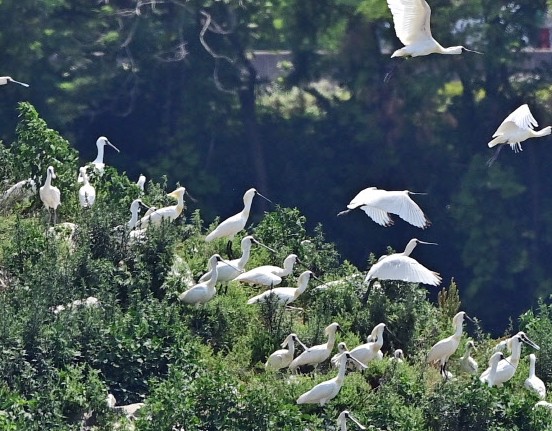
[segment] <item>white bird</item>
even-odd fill
[[[145,186],[146,178],[143,174],[140,174],[139,178],[136,183],[136,184],[143,193],[144,191]]]
[[[350,350],[347,347],[345,342],[339,342],[337,346],[338,353],[337,353],[331,358],[330,362],[335,368],[339,367],[340,361],[342,354]]]
[[[269,356],[265,364],[265,368],[268,370],[277,370],[288,367],[292,360],[295,352],[295,342],[297,342],[306,350],[307,348],[299,339],[295,333],[293,333],[288,335],[281,345],[284,348],[275,351]],[[287,345],[287,349],[285,348]]]
[[[390,358],[390,361],[399,363],[403,363],[404,361],[404,354],[402,349],[396,349],[394,352],[393,357]]]
[[[104,171],[105,165],[104,160],[103,162],[104,156],[104,149],[106,145],[108,145],[115,149],[118,153],[120,150],[116,147],[104,136],[100,136],[96,141],[97,151],[97,155],[95,159],[91,162],[94,167],[94,171],[100,176],[102,176]],[[83,182],[83,179],[79,171],[78,183]]]
[[[9,207],[11,207],[14,203],[19,202],[36,194],[36,182],[30,178],[25,180],[20,181],[9,187],[0,197],[0,208],[4,210]]]
[[[529,377],[525,380],[524,384],[525,388],[534,392],[542,399],[545,399],[546,395],[546,387],[544,383],[540,378],[536,376],[535,371],[536,357],[533,353],[529,355],[530,362]]]
[[[505,349],[509,349],[509,343],[508,343],[510,338],[504,340],[502,340],[498,343],[496,345],[493,350],[493,352],[504,351]]]
[[[131,204],[130,207],[131,217],[129,221],[127,222],[126,227],[129,231],[130,230],[134,229],[137,224],[140,210],[141,207],[150,208],[146,205],[145,205],[141,199],[134,199]]]
[[[324,334],[329,338],[326,343],[319,345],[312,346],[303,352],[292,361],[289,366],[290,370],[295,373],[299,366],[308,365],[314,365],[316,367],[325,360],[329,358],[334,346],[336,337],[336,331],[340,329],[339,323],[333,322],[325,328]]]
[[[251,248],[253,243],[264,247],[273,252],[276,251],[256,240],[252,235],[247,235],[241,241],[241,248],[242,254],[240,258],[228,261],[228,264],[224,262],[217,262],[218,278],[218,283],[224,283],[233,280],[243,272],[246,265],[249,260]],[[211,276],[211,272],[209,271],[200,277],[199,282],[205,281]]]
[[[431,271],[409,256],[417,244],[431,244],[435,245],[435,243],[424,242],[415,238],[410,240],[403,253],[396,253],[389,255],[385,255],[379,258],[378,262],[371,266],[364,282],[368,282],[373,279],[386,280],[401,280],[407,282],[420,283],[438,286],[442,280],[438,273]]]
[[[538,401],[533,408],[534,409],[537,407],[542,407],[547,409],[552,410],[552,403],[544,401],[540,400],[542,401]]]
[[[374,221],[380,225],[386,227],[394,224],[389,214],[395,214],[405,221],[417,227],[424,229],[429,226],[430,223],[419,206],[411,199],[409,195],[418,193],[411,192],[407,190],[401,191],[390,191],[369,187],[359,192],[351,201],[347,206],[348,209],[340,212],[338,216],[345,214],[357,208],[362,210]]]
[[[536,131],[533,129],[539,125],[531,113],[527,104],[524,104],[511,113],[500,125],[492,137],[495,138],[488,143],[489,149],[500,144],[495,153],[488,162],[489,167],[497,158],[499,153],[502,148],[502,144],[509,144],[515,152],[523,151],[520,143],[530,138],[539,137],[550,135],[552,131],[552,127],[548,126],[540,130]]]
[[[470,355],[472,350],[476,350],[475,345],[473,341],[469,340],[466,344],[466,348],[464,354],[459,361],[461,369],[469,374],[473,374],[477,373],[478,369],[478,365],[474,358]]]
[[[347,419],[349,419],[355,423],[359,428],[359,429],[364,430],[367,428],[361,424],[356,418],[352,416],[348,410],[343,410],[340,414],[337,421],[340,431],[347,431],[347,427],[346,423]]]
[[[146,229],[151,225],[155,225],[157,226],[161,224],[163,220],[173,221],[180,215],[184,208],[184,200],[183,200],[186,189],[184,187],[180,187],[175,190],[167,195],[167,196],[175,198],[178,204],[165,207],[155,210],[141,218],[136,227],[140,229]]]
[[[9,83],[15,83],[21,85],[25,87],[29,87],[29,84],[17,81],[13,79],[9,76],[3,76],[1,77],[0,78],[0,85],[5,85]]]
[[[268,286],[272,286],[280,284],[283,277],[290,275],[292,273],[295,263],[299,261],[298,257],[294,254],[290,254],[285,259],[283,263],[283,267],[284,268],[272,265],[265,265],[254,268],[239,275],[233,280],[249,284]]]
[[[81,207],[85,208],[89,208],[93,206],[96,197],[96,193],[95,189],[89,182],[88,176],[86,172],[86,168],[81,166],[80,170],[80,174],[83,179],[83,186],[80,187],[79,192],[79,200]]]
[[[426,358],[426,363],[433,363],[439,361],[440,365],[440,371],[441,375],[446,376],[446,366],[449,359],[455,352],[457,350],[463,331],[463,327],[464,317],[470,319],[465,312],[460,311],[453,317],[452,322],[455,329],[454,334],[437,342],[430,350]]]
[[[113,394],[109,393],[107,397],[107,404],[109,408],[112,408],[121,412],[130,419],[134,419],[137,411],[142,408],[146,404],[142,403],[136,403],[125,405],[120,406],[116,406],[116,399]]]
[[[532,347],[537,350],[540,350],[540,347],[530,340],[524,332],[520,331],[508,340],[508,347],[512,354],[504,360],[500,361],[497,367],[496,374],[493,384],[500,386],[505,382],[509,381],[514,375],[520,360],[522,342]],[[480,381],[484,382],[488,380],[490,372],[490,366],[480,376]]]
[[[281,287],[270,289],[262,293],[251,298],[247,302],[247,304],[252,304],[267,301],[276,298],[277,303],[281,305],[288,305],[296,300],[307,288],[310,278],[315,276],[312,271],[307,270],[299,275],[296,288],[290,287]]]
[[[343,384],[348,360],[352,360],[356,365],[362,368],[367,368],[361,363],[360,363],[349,354],[349,352],[345,352],[342,356],[340,360],[339,370],[337,376],[332,379],[319,383],[307,392],[301,395],[297,400],[297,404],[314,404],[318,403],[322,406],[327,402],[334,398],[339,392]]]
[[[370,361],[380,359],[379,357],[378,357],[384,342],[383,333],[386,327],[385,323],[380,323],[374,327],[369,338],[369,342],[362,344],[354,348],[349,352],[356,360],[365,365]]]
[[[497,382],[497,374],[498,364],[504,361],[508,361],[504,358],[504,354],[501,352],[496,352],[492,354],[489,360],[489,369],[488,367],[489,372],[487,376],[486,380],[480,380],[487,383],[489,387],[498,386],[503,385],[499,382]]]
[[[244,206],[243,210],[221,222],[215,229],[206,236],[205,241],[209,242],[218,238],[227,237],[231,240],[239,232],[244,228],[249,217],[252,201],[254,196],[257,195],[271,202],[271,201],[261,194],[254,188],[251,188],[244,193],[243,200]]]
[[[429,55],[433,53],[442,54],[461,54],[463,50],[471,52],[480,53],[461,46],[443,47],[432,37],[430,25],[431,10],[428,4],[425,0],[387,0],[389,8],[393,16],[393,20],[396,34],[398,38],[405,46],[405,47],[395,51],[391,57],[413,57]]]
[[[57,208],[60,204],[60,190],[56,187],[51,185],[51,181],[56,178],[53,166],[49,166],[47,169],[47,174],[46,179],[44,185],[40,187],[39,192],[40,199],[48,210],[49,214],[51,209],[53,210],[53,224],[57,223],[56,222],[56,214]]]
[[[203,304],[211,300],[216,295],[216,284],[218,275],[217,268],[217,262],[223,259],[216,253],[209,258],[209,266],[212,272],[212,276],[207,281],[196,284],[178,296],[178,300],[188,304],[197,304],[195,305]]]

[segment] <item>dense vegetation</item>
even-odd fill
[[[40,186],[44,180],[44,172],[29,172],[31,166],[56,166],[62,197],[60,219],[78,224],[73,237],[49,228],[49,218],[36,193],[23,201],[3,205],[0,221],[0,379],[0,430],[99,430],[128,429],[160,431],[193,430],[335,430],[338,412],[347,408],[370,430],[552,430],[552,411],[532,408],[539,398],[522,387],[529,370],[526,346],[515,377],[502,388],[490,388],[459,370],[457,360],[469,335],[479,347],[475,355],[482,371],[496,342],[478,324],[467,324],[459,351],[451,358],[450,369],[456,378],[444,382],[436,369],[423,363],[426,353],[436,341],[451,334],[451,317],[460,309],[464,288],[453,283],[442,291],[437,302],[428,301],[425,287],[401,282],[383,282],[366,297],[366,285],[358,282],[322,291],[310,288],[296,303],[304,312],[286,310],[272,304],[246,305],[246,300],[258,290],[233,283],[204,306],[185,306],[176,297],[204,272],[209,255],[226,252],[226,239],[205,243],[205,232],[215,227],[204,225],[199,211],[186,211],[178,220],[148,230],[147,240],[132,243],[114,227],[127,222],[129,202],[141,192],[126,176],[107,166],[104,175],[93,180],[99,196],[93,208],[84,211],[78,204],[76,178],[78,165],[75,150],[58,133],[49,128],[30,104],[22,104],[16,142],[0,152],[6,176],[25,178],[32,174]],[[352,347],[364,341],[376,323],[385,322],[394,335],[385,334],[384,360],[371,362],[365,371],[348,373],[339,395],[325,406],[296,405],[297,397],[319,382],[334,376],[336,371],[325,362],[316,373],[292,377],[286,372],[265,372],[263,363],[291,331],[309,346],[324,341],[323,328],[335,320],[344,330],[337,338]],[[248,267],[267,263],[279,264],[290,251],[296,253],[304,264],[327,282],[359,272],[352,263],[340,262],[335,246],[325,241],[321,226],[309,231],[306,219],[297,208],[273,207],[248,230],[278,253],[254,247]],[[540,345],[536,373],[546,382],[552,381],[552,307],[542,302],[538,309],[524,313],[507,332],[514,333],[518,326]],[[120,404],[145,401],[136,421],[129,422],[106,405],[107,393],[113,393]],[[142,200],[160,207],[172,203],[165,195],[173,184],[148,182]],[[55,307],[91,296],[99,298],[99,306],[69,308],[54,314]],[[387,360],[395,348],[403,348],[407,361],[401,364]],[[298,266],[284,283],[291,286],[302,269]],[[234,238],[235,250],[241,238]]]

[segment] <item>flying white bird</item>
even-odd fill
[[[56,222],[56,214],[57,208],[60,204],[60,190],[56,187],[51,185],[51,180],[56,178],[56,175],[52,166],[47,167],[47,174],[46,179],[44,185],[40,187],[39,192],[40,199],[48,210],[49,214],[51,209],[53,210],[53,224],[57,223]]]
[[[300,396],[297,400],[297,404],[314,404],[318,403],[322,406],[327,402],[334,398],[339,392],[343,384],[348,361],[351,360],[358,366],[362,368],[366,368],[363,364],[359,362],[350,355],[349,352],[345,352],[340,359],[339,370],[337,376],[332,379],[319,383],[310,390]]]
[[[437,342],[430,350],[426,358],[426,363],[433,363],[439,361],[440,365],[440,373],[446,378],[446,366],[450,357],[454,354],[458,347],[463,331],[463,324],[464,318],[470,319],[465,312],[461,311],[454,316],[452,320],[453,326],[455,330],[454,334]]]
[[[216,294],[216,285],[218,273],[217,270],[217,262],[223,259],[216,253],[209,258],[209,267],[212,272],[212,276],[206,281],[195,285],[178,296],[178,300],[179,300],[187,304],[197,304],[195,305],[203,304],[211,300]]]
[[[162,222],[164,220],[174,221],[181,213],[184,208],[184,200],[183,200],[186,189],[184,187],[180,187],[166,195],[177,200],[177,204],[175,205],[164,207],[151,212],[140,219],[135,228],[143,229],[147,228],[151,225],[159,226]]]
[[[268,370],[277,370],[288,367],[292,360],[294,355],[295,349],[295,342],[299,343],[305,351],[307,348],[299,339],[295,333],[293,333],[288,335],[281,345],[283,348],[275,351],[269,356],[265,364],[265,368]],[[288,349],[285,349],[286,345]]]
[[[267,301],[273,298],[276,298],[278,304],[283,305],[288,305],[296,300],[307,288],[310,278],[315,276],[312,271],[307,270],[299,275],[296,288],[290,287],[281,287],[270,289],[262,293],[251,298],[246,303],[251,304]]]
[[[239,232],[244,228],[248,220],[253,198],[256,194],[270,202],[270,200],[258,192],[254,187],[245,192],[243,199],[244,206],[243,210],[221,222],[216,228],[205,237],[205,241],[209,242],[218,238],[227,237],[231,240]]]
[[[386,327],[385,323],[380,323],[374,327],[369,338],[370,341],[355,347],[349,352],[356,360],[365,365],[370,361],[380,359],[378,354],[381,350],[384,341],[383,337],[383,333]]]
[[[105,164],[103,160],[104,156],[104,149],[106,145],[108,145],[115,149],[118,153],[120,150],[116,147],[106,138],[106,137],[102,136],[97,139],[96,143],[97,149],[97,155],[93,162],[90,162],[93,164],[94,170],[99,176],[103,175]],[[83,182],[82,176],[79,171],[78,182]]]
[[[438,273],[431,271],[409,256],[417,244],[431,244],[435,245],[435,243],[424,242],[415,238],[410,240],[403,253],[396,253],[389,255],[385,255],[379,258],[378,262],[371,266],[364,282],[368,282],[373,279],[386,280],[401,280],[407,282],[420,283],[437,286],[441,283],[441,278]]]
[[[349,419],[355,423],[359,428],[359,429],[364,430],[367,428],[361,424],[356,418],[352,416],[348,410],[343,410],[340,414],[337,421],[340,431],[347,431],[347,427],[346,423],[347,419]]]
[[[529,355],[530,363],[529,377],[525,380],[524,384],[525,388],[534,392],[542,399],[545,399],[546,395],[546,387],[544,383],[540,378],[536,376],[535,371],[536,357],[533,353]]]
[[[527,104],[524,104],[511,113],[501,124],[493,135],[493,139],[488,144],[489,148],[499,145],[494,155],[489,160],[487,164],[492,165],[503,147],[501,144],[509,144],[514,152],[522,151],[521,143],[529,138],[540,137],[550,135],[552,131],[552,127],[548,126],[540,130],[536,131],[533,129],[539,125],[531,113]]]
[[[146,178],[143,174],[140,174],[139,178],[136,183],[136,184],[143,193],[144,191],[145,186]]]
[[[0,85],[5,85],[9,83],[15,83],[21,85],[25,87],[29,87],[29,84],[17,81],[13,79],[9,76],[3,76],[1,77],[0,78]]]
[[[520,331],[508,340],[508,347],[512,354],[504,360],[499,361],[493,383],[495,385],[500,386],[505,382],[509,381],[514,375],[520,360],[522,342],[532,347],[536,350],[540,350],[540,347],[530,340],[524,332]],[[480,381],[484,382],[489,379],[490,369],[489,367],[480,376]]]
[[[329,358],[334,346],[336,337],[336,331],[340,329],[339,323],[334,322],[326,327],[324,332],[328,339],[326,343],[319,345],[312,346],[303,352],[292,361],[289,366],[290,370],[295,373],[299,366],[308,365],[314,365],[316,367],[325,360]]]
[[[466,344],[465,354],[460,358],[459,362],[460,364],[460,368],[464,371],[470,374],[475,374],[478,370],[478,365],[474,358],[470,356],[472,350],[476,350],[475,345],[473,341],[469,340]]]
[[[226,283],[229,281],[233,280],[242,273],[250,257],[250,251],[253,244],[257,244],[273,252],[276,251],[256,240],[252,235],[247,235],[241,241],[241,246],[242,254],[240,258],[227,261],[230,263],[220,262],[217,263],[218,279],[218,283]],[[208,271],[200,277],[199,282],[205,281],[211,277],[211,272]]]
[[[89,208],[93,206],[96,197],[96,193],[95,189],[89,182],[88,176],[86,172],[86,168],[81,166],[80,170],[80,174],[83,179],[83,186],[80,187],[79,192],[79,199],[80,205],[84,208]]]
[[[283,277],[290,275],[296,262],[300,262],[296,254],[290,254],[285,259],[283,263],[283,267],[284,268],[272,265],[265,265],[254,268],[239,275],[233,280],[253,285],[274,286],[280,284]]]
[[[398,38],[405,46],[405,47],[395,51],[391,57],[413,57],[429,55],[433,53],[442,54],[460,54],[464,51],[474,52],[480,54],[479,52],[468,49],[462,46],[443,47],[432,37],[430,25],[431,10],[428,4],[425,0],[387,0],[389,8],[393,16],[393,20],[396,34]]]
[[[407,190],[401,191],[390,191],[369,187],[359,192],[351,201],[347,206],[348,209],[340,212],[338,216],[345,214],[357,208],[362,210],[374,221],[380,225],[386,227],[394,224],[389,214],[395,214],[405,221],[417,227],[424,229],[430,224],[420,207],[411,199],[409,195],[418,193],[411,192]]]

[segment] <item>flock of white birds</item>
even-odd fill
[[[277,287],[285,276],[292,274],[294,265],[300,261],[294,253],[284,260],[282,267],[267,265],[245,270],[253,244],[271,249],[249,235],[241,240],[241,257],[226,261],[218,253],[208,259],[208,271],[191,287],[178,296],[178,300],[186,304],[198,306],[211,300],[216,294],[216,285],[226,285],[231,281],[267,287],[267,290],[249,299],[248,305],[271,300],[288,308],[307,288],[310,280],[318,278],[308,269],[299,275],[296,287]],[[386,0],[391,11],[397,37],[406,46],[393,52],[392,57],[414,57],[432,54],[460,54],[464,51],[477,52],[461,46],[443,47],[433,38],[430,27],[431,9],[425,0]],[[370,361],[383,359],[382,347],[385,323],[376,325],[366,342],[349,350],[344,342],[338,344],[338,353],[331,358],[331,363],[339,369],[335,377],[318,384],[297,398],[297,404],[313,403],[323,405],[337,396],[343,384],[347,370],[364,370]],[[396,215],[406,222],[421,229],[427,228],[431,224],[421,209],[409,196],[417,194],[410,191],[388,191],[370,187],[359,192],[338,216],[358,208],[379,225],[388,227],[394,223],[390,215]],[[287,368],[295,375],[300,367],[307,365],[317,367],[326,360],[330,360],[340,325],[334,321],[325,328],[326,343],[309,347],[305,346],[293,332],[282,341],[282,349],[273,352],[266,360],[265,369],[275,371]],[[408,243],[403,252],[382,256],[370,269],[363,280],[370,285],[378,280],[396,280],[437,286],[442,282],[439,274],[428,269],[410,256],[417,244],[434,244],[414,238]],[[508,144],[515,152],[522,151],[521,143],[527,139],[549,135],[552,127],[536,131],[537,122],[526,104],[513,111],[500,125],[487,146],[499,148],[487,164],[494,163],[503,144]],[[520,332],[497,346],[489,361],[489,366],[478,378],[489,386],[500,386],[512,378],[519,364],[522,343],[539,351],[539,346],[529,339],[524,332]],[[181,186],[168,195],[176,199],[177,204],[158,209],[149,208],[138,198],[130,206],[131,218],[126,227],[126,232],[134,239],[144,238],[149,226],[160,224],[164,220],[174,221],[183,212],[185,188]],[[438,363],[443,380],[455,379],[446,368],[450,358],[457,350],[462,336],[464,318],[471,320],[462,310],[452,319],[454,334],[436,343],[427,354],[426,363]],[[255,195],[269,200],[252,187],[243,196],[243,210],[219,223],[217,227],[205,236],[205,242],[223,238],[230,240],[245,228]],[[92,168],[96,175],[102,176],[104,168],[104,147],[109,146],[120,151],[104,136],[97,139],[97,158],[89,165],[79,169],[79,203],[84,209],[93,206],[96,199],[96,192],[89,180],[88,169]],[[53,166],[48,166],[43,186],[39,190],[40,198],[51,216],[54,225],[57,221],[57,209],[61,202],[61,191],[51,183],[56,177]],[[552,408],[552,404],[545,402],[546,386],[535,374],[536,355],[530,354],[530,374],[525,381],[526,388],[537,393],[542,400],[535,405]],[[470,353],[477,348],[470,339],[459,362],[462,371],[472,374],[478,373],[478,365]],[[91,297],[53,308],[53,313],[84,306],[96,306],[100,303],[96,298]],[[366,429],[346,409],[337,417],[340,430],[346,430],[346,419],[350,420],[361,429]],[[143,404],[120,407],[131,417]],[[29,85],[7,77],[0,77],[0,85],[15,83],[25,86]],[[402,350],[397,349],[391,360],[401,363],[405,359]],[[319,286],[318,289],[327,289],[347,280],[340,280]],[[116,408],[114,396],[109,394],[107,401],[110,407]],[[136,184],[143,190],[146,179],[142,174]],[[143,217],[138,218],[141,205],[149,209]],[[304,350],[295,357],[296,343]],[[511,354],[505,357],[504,349]],[[30,179],[22,185],[29,185]]]

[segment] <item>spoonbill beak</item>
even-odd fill
[[[255,194],[259,196],[272,204],[274,203],[269,199],[257,191],[255,191]]]
[[[242,273],[245,271],[243,270],[241,270],[230,263],[230,262],[223,259],[219,257],[218,256],[217,261],[218,261],[222,262],[226,264],[234,269],[239,272]]]
[[[305,350],[309,349],[308,348],[298,337],[295,337],[295,341]]]
[[[147,210],[150,209],[150,206],[146,205],[142,200],[138,200],[139,206],[143,207]]]
[[[274,253],[276,253],[276,250],[273,249],[263,244],[257,240],[253,238],[252,242],[253,241],[256,245],[257,244],[265,248]]]
[[[106,138],[106,144],[110,146],[118,152],[120,152],[120,150],[116,147],[108,140]]]
[[[522,336],[521,337],[521,341],[537,350],[540,350],[540,347],[526,336],[524,335]]]
[[[421,244],[433,245],[437,245],[439,244],[431,242],[427,242],[419,240],[417,242]]]
[[[366,427],[361,424],[358,420],[349,413],[348,413],[347,417],[357,425],[359,429],[364,430],[366,430]]]
[[[485,53],[482,52],[478,52],[480,51],[473,50],[463,47],[462,47],[464,51],[469,52],[470,52],[482,55]]]
[[[25,87],[29,87],[29,84],[28,84],[21,82],[15,80],[10,77],[8,77],[8,80],[11,82],[21,85]]]
[[[471,322],[475,324],[476,322],[476,321],[465,313],[464,316],[467,319]]]

